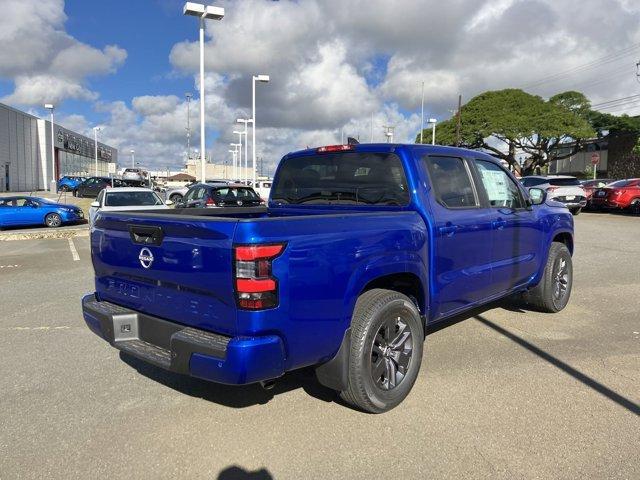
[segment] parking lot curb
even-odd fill
[[[87,237],[89,234],[89,230],[88,226],[83,228],[53,230],[41,231],[43,230],[33,231],[7,232],[0,232],[0,241],[32,240],[33,239],[51,239],[81,237]]]

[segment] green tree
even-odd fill
[[[583,118],[588,120],[588,116],[591,111],[591,104],[588,98],[583,93],[575,91],[568,91],[554,95],[549,100],[550,103],[570,111],[578,115]]]
[[[587,121],[558,100],[547,101],[518,89],[505,89],[505,90],[485,92],[475,97],[462,107],[461,112],[460,146],[473,149],[480,148],[487,150],[495,156],[508,162],[511,167],[520,170],[520,166],[516,160],[516,153],[521,150],[530,156],[524,166],[524,173],[528,173],[537,167],[541,167],[552,161],[569,157],[579,150],[584,139],[592,137],[595,133]],[[438,124],[436,131],[437,144],[456,145],[456,118]],[[570,149],[559,149],[560,144],[573,141]],[[430,132],[425,130],[423,136],[425,144],[431,139]]]

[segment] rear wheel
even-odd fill
[[[55,213],[49,213],[45,218],[45,223],[47,227],[54,228],[59,227],[62,223],[62,221],[61,216]]]
[[[349,403],[365,411],[376,413],[386,412],[401,403],[408,394],[415,383],[422,360],[424,332],[420,315],[415,305],[407,296],[391,290],[374,289],[364,293],[358,298],[351,325],[351,347],[349,357],[347,389],[341,392],[341,397]]]
[[[570,297],[572,286],[573,275],[571,254],[565,244],[557,242],[553,242],[550,247],[547,262],[545,266],[543,276],[539,284],[529,290],[525,296],[526,302],[544,312],[553,313],[559,312],[566,307]]]
[[[176,194],[172,194],[169,199],[175,204],[176,204],[182,201],[182,195]]]
[[[634,214],[640,214],[640,198],[636,198],[631,201],[629,208],[630,212]]]

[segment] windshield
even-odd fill
[[[368,153],[354,153],[322,154],[284,159],[279,170],[278,178],[272,190],[272,201],[290,204],[329,204],[406,205],[410,201],[405,174],[399,158],[394,154]]]
[[[557,186],[580,186],[580,183],[578,179],[573,177],[571,178],[550,178],[548,181],[550,185]]]
[[[115,192],[107,192],[105,200],[105,206],[146,206],[163,205],[163,203],[159,197],[153,192],[147,192],[143,191],[137,192]]]
[[[43,203],[56,204],[54,203],[57,203],[52,200],[44,198],[38,197],[32,197],[33,199],[34,200],[38,202]]]

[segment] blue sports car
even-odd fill
[[[0,197],[0,228],[14,226],[45,225],[48,227],[58,227],[65,223],[77,222],[84,220],[84,215],[81,209],[77,206],[64,204],[58,204],[43,198],[26,196]]]
[[[84,177],[72,176],[63,176],[58,180],[57,185],[57,192],[64,191],[72,191],[76,189],[85,179]]]

